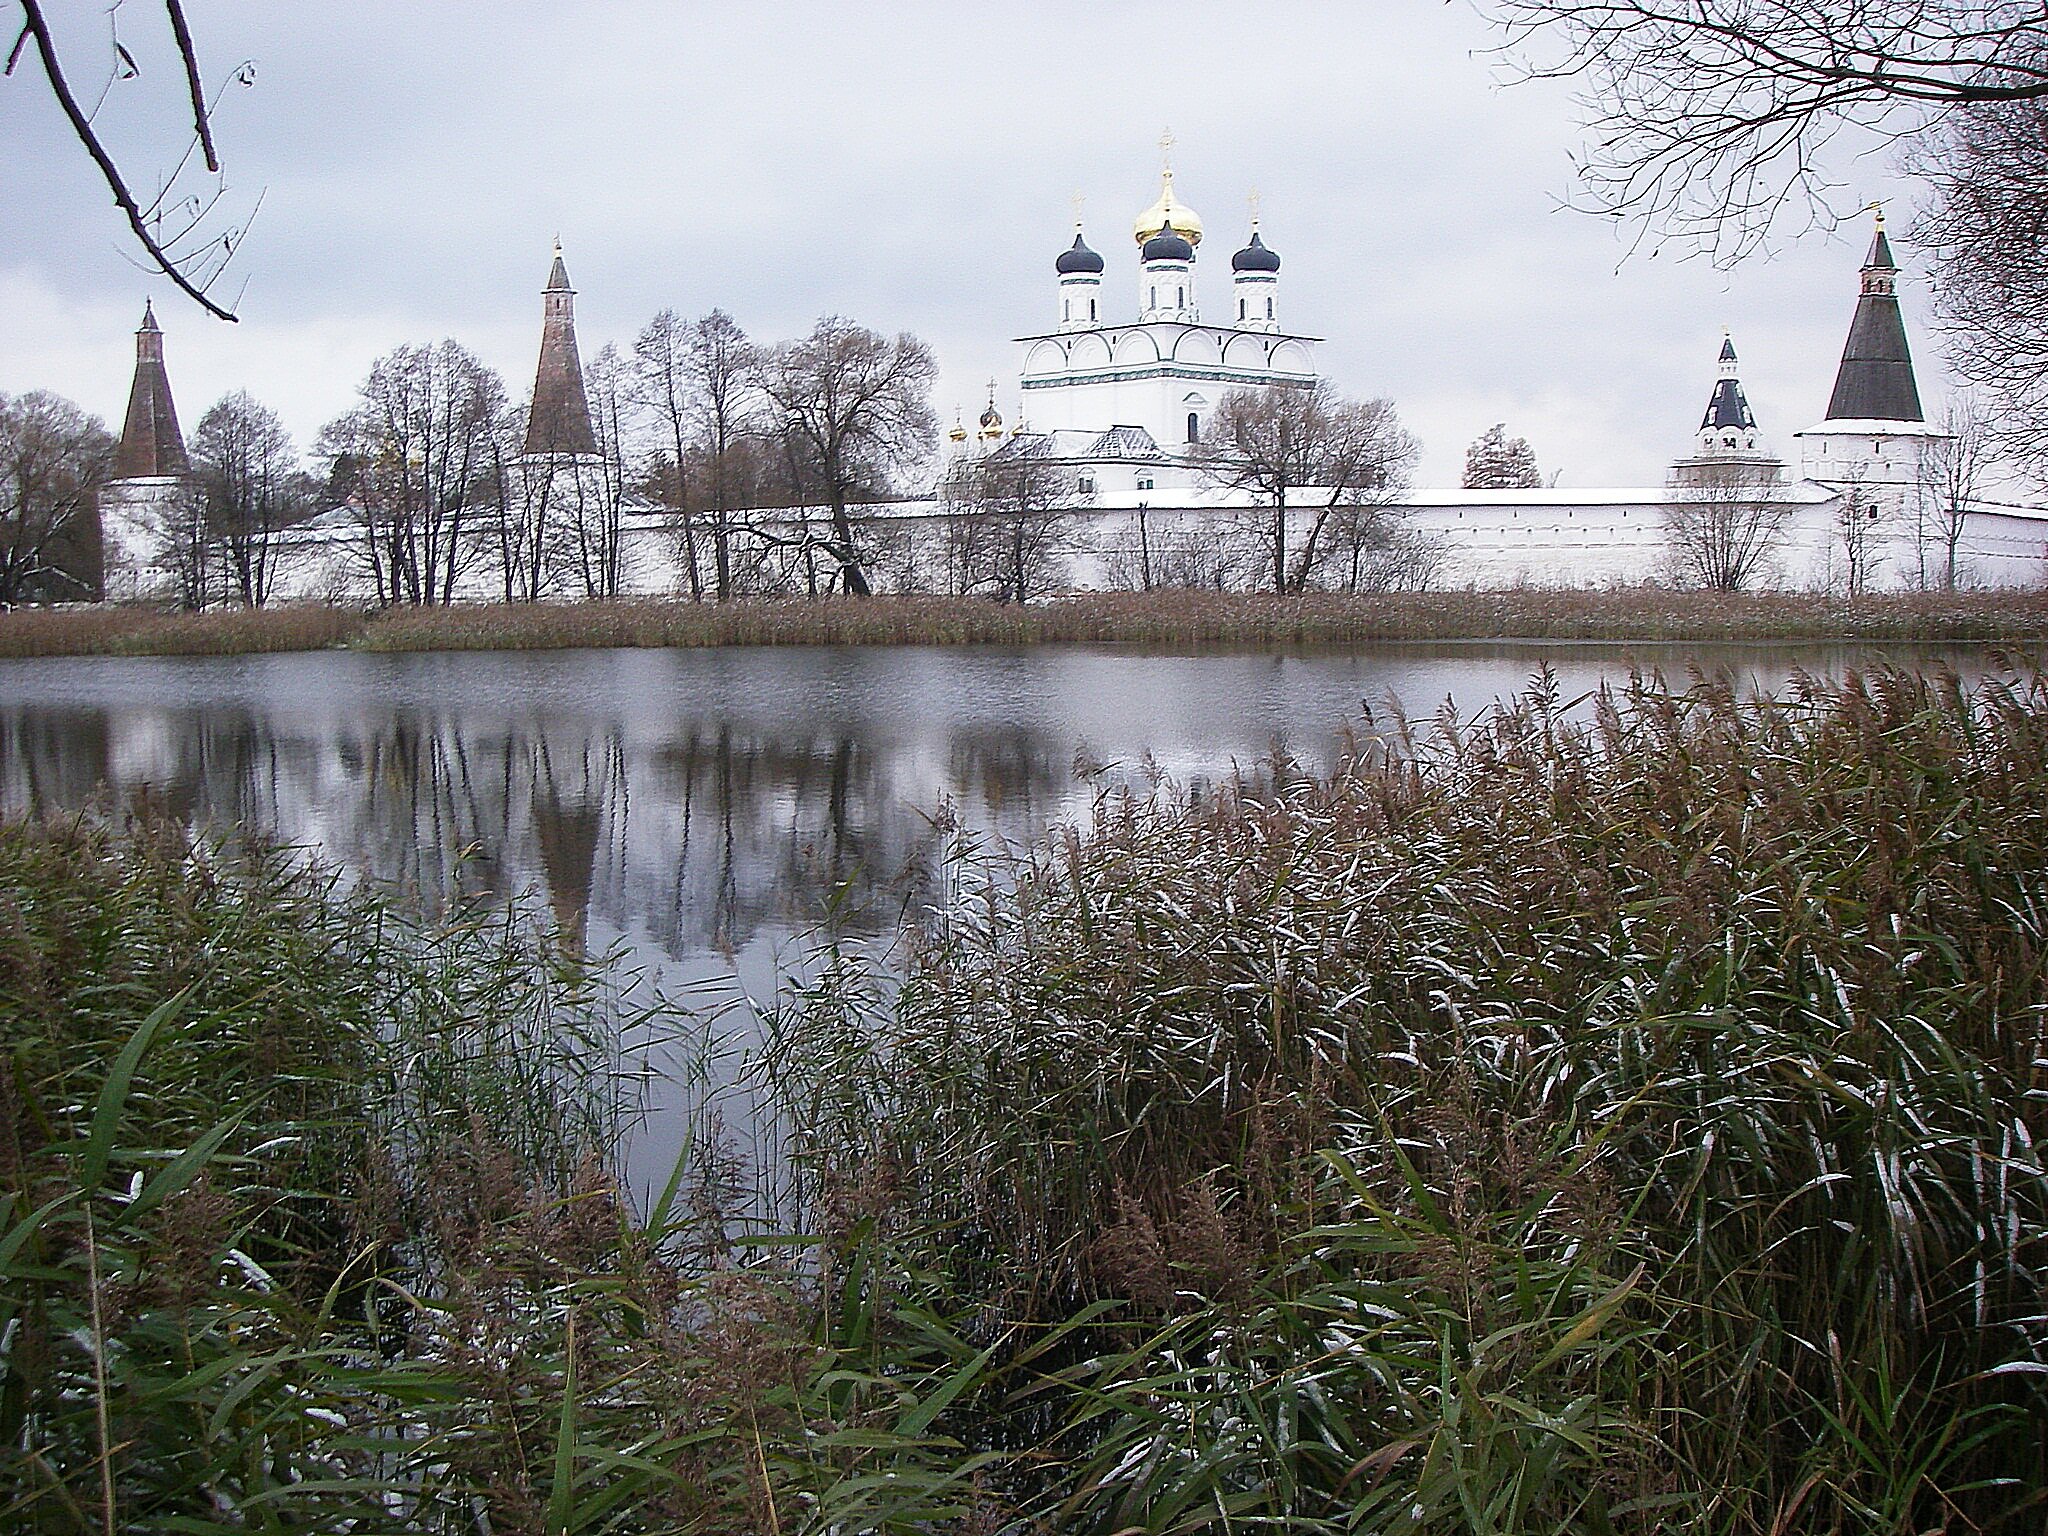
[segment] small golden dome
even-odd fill
[[[1158,199],[1139,216],[1134,224],[1134,240],[1140,246],[1159,233],[1170,222],[1175,231],[1197,248],[1202,241],[1203,225],[1199,215],[1176,198],[1173,185],[1173,171],[1168,168],[1162,171],[1162,187]]]

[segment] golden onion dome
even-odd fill
[[[1134,224],[1134,240],[1141,247],[1164,229],[1169,222],[1177,233],[1197,248],[1202,241],[1203,227],[1199,214],[1177,199],[1174,192],[1172,169],[1162,171],[1162,186],[1158,199],[1138,216]]]

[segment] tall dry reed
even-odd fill
[[[1385,726],[1328,780],[1286,765],[1199,804],[1109,796],[1092,824],[955,914],[897,990],[844,965],[784,1012],[762,1066],[794,1125],[806,1198],[827,1231],[856,1190],[956,1293],[982,1300],[993,1338],[1067,1328],[1067,1358],[1018,1396],[1036,1441],[1065,1459],[1021,1468],[1012,1491],[1064,1530],[1197,1530],[1235,1523],[1382,1531],[1877,1532],[2038,1528],[2048,1487],[2048,1088],[2048,697],[2037,680],[1984,684],[1886,671],[1774,701],[1737,699],[1714,681],[1669,691],[1651,681],[1567,708],[1548,681],[1480,722]]]
[[[1707,594],[1644,587],[1609,591],[1524,589],[1360,596],[1319,594],[1297,597],[1191,591],[1088,595],[1018,607],[979,598],[753,599],[717,604],[650,599],[361,609],[306,605],[185,615],[135,608],[21,610],[0,614],[0,656],[234,654],[344,647],[388,651],[815,645],[1123,643],[1169,648],[1319,646],[1488,639],[1696,642],[1770,640],[1953,643],[2038,642],[2048,637],[2048,597],[2032,592],[1896,593],[1846,600],[1796,593]]]

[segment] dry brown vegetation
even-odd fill
[[[0,656],[237,654],[344,647],[380,651],[819,645],[1129,643],[1160,647],[1309,646],[1492,639],[1675,641],[1835,640],[2026,644],[2048,639],[2048,593],[1900,593],[1843,599],[1805,594],[1694,593],[1652,588],[1576,592],[1534,588],[1418,594],[1276,596],[1188,591],[1090,595],[1028,606],[946,597],[751,600],[717,604],[656,600],[358,609],[314,605],[174,615],[142,608],[26,609],[0,614]]]

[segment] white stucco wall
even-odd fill
[[[1412,492],[1403,514],[1409,527],[1441,552],[1433,584],[1442,587],[1604,587],[1658,581],[1668,576],[1669,542],[1661,487],[1604,490],[1424,491]],[[1226,548],[1260,513],[1248,496],[1205,488],[1146,493],[1107,487],[1069,518],[1060,554],[1068,590],[1084,591],[1128,585],[1140,550],[1139,507],[1143,504],[1144,540],[1155,572],[1193,568]],[[1968,586],[2026,588],[2048,585],[2048,510],[1985,504],[1972,513],[1959,552],[1959,576]],[[279,599],[369,601],[375,597],[357,532],[344,511],[287,535],[276,588]],[[1808,481],[1784,488],[1790,509],[1764,585],[1810,590],[1840,590],[1846,565],[1836,520],[1840,493]],[[859,515],[879,551],[876,582],[885,591],[906,574],[910,583],[936,588],[946,540],[946,509],[933,499],[863,508]],[[673,526],[660,514],[640,513],[627,517],[621,560],[624,588],[632,595],[675,595],[686,590]],[[1900,519],[1888,524],[1878,540],[1871,585],[1890,590],[1940,582],[1945,551]],[[495,569],[478,557],[458,582],[459,597],[488,602],[501,593]],[[1298,541],[1315,511],[1307,492],[1290,522]],[[792,514],[756,514],[789,529],[799,520]]]

